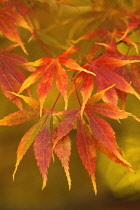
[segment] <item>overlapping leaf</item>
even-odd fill
[[[106,55],[101,55],[103,56],[100,56],[94,60],[93,60],[89,66],[91,68],[92,68],[96,75],[96,81],[99,92],[100,91],[114,84],[116,84],[115,85],[114,89],[110,89],[103,98],[105,102],[114,103],[112,104],[117,104],[117,95],[115,91],[115,89],[128,93],[133,94],[139,99],[140,99],[140,97],[138,94],[126,80],[120,75],[113,70],[124,66],[127,64],[138,62],[140,61],[138,60],[123,60]]]
[[[47,173],[51,158],[52,154],[52,143],[50,127],[50,122],[51,116],[50,114],[47,118],[46,122],[44,124],[41,129],[36,136],[34,140],[34,154],[37,161],[37,164],[39,168],[40,172],[42,175],[43,181],[42,188],[43,190],[46,185],[47,179]]]
[[[85,112],[86,112],[90,127],[94,140],[96,147],[100,150],[112,160],[116,162],[121,164],[130,170],[133,171],[130,164],[123,158],[122,153],[117,144],[115,136],[115,133],[109,123],[95,114],[96,113],[98,113],[110,118],[117,120],[126,118],[129,116],[134,116],[129,113],[122,110],[117,106],[112,104],[104,103],[100,103],[96,104],[94,103],[98,102],[106,91],[110,91],[107,89],[98,93],[97,93],[91,97],[87,103],[85,108]]]
[[[96,139],[96,144],[97,144],[99,149],[104,153],[112,160],[118,163],[120,163],[125,166],[132,171],[131,166],[123,157],[121,152],[116,142],[115,135],[114,131],[113,130],[109,124],[106,121],[94,114],[89,111],[87,111],[87,113],[89,120],[90,125],[93,137]],[[112,156],[110,155],[113,154]],[[105,147],[105,151],[104,149]],[[115,155],[115,159],[114,157]]]
[[[80,116],[78,119],[77,131],[76,138],[77,147],[79,155],[85,168],[89,174],[91,178],[93,186],[95,193],[96,195],[97,193],[96,184],[95,180],[95,176],[96,160],[96,152],[95,147],[94,140],[89,130],[88,126],[85,122]]]
[[[137,28],[140,24],[140,15],[134,14],[131,15],[127,17],[130,19],[129,22],[128,26],[125,31],[123,35],[120,39],[121,40],[123,40],[127,35],[130,31],[132,31]]]
[[[67,135],[65,136],[60,140],[59,140],[54,149],[54,151],[60,160],[64,169],[64,170],[66,174],[67,179],[69,188],[70,191],[71,187],[71,180],[69,170],[69,163],[71,151],[71,141],[69,136]]]
[[[28,24],[25,20],[23,16],[16,12],[11,9],[7,8],[0,8],[0,31],[9,39],[14,42],[18,43],[26,54],[27,52],[21,39],[17,30],[16,25],[17,25],[26,29],[32,32],[32,30]]]
[[[136,89],[140,92],[140,69],[139,65],[135,65],[135,64],[131,66],[130,71],[130,77],[133,84]]]
[[[39,111],[34,109],[27,109],[25,110],[20,110],[14,113],[12,113],[8,116],[7,116],[0,120],[0,125],[6,126],[17,125],[28,121],[38,116],[39,115]]]
[[[83,71],[89,73],[86,69],[82,68],[79,64],[76,63],[76,61],[66,56],[69,56],[74,53],[77,49],[76,47],[72,47],[63,53],[57,58],[45,57],[38,60],[34,62],[26,63],[29,65],[38,66],[36,67],[42,66],[39,68],[28,77],[24,82],[22,86],[19,91],[20,94],[21,92],[32,84],[36,82],[41,76],[42,78],[39,84],[38,83],[37,91],[40,102],[40,109],[42,113],[42,107],[46,98],[46,97],[50,91],[52,86],[53,80],[54,75],[55,75],[56,81],[56,85],[58,89],[64,98],[65,104],[65,109],[67,108],[68,102],[67,95],[68,81],[68,77],[66,71],[62,66],[63,65],[67,67],[67,68],[74,69],[78,71]],[[91,74],[93,74],[94,75],[95,74],[91,72]]]
[[[68,116],[65,117],[60,123],[57,128],[57,130],[53,144],[54,149],[55,147],[59,141],[60,140],[65,136],[73,129],[77,119],[79,112],[79,110],[72,110],[71,112],[70,110],[70,114],[68,110],[67,112]]]
[[[27,59],[19,55],[14,53],[10,53],[10,51],[16,47],[16,45],[11,45],[7,47],[2,49],[1,48],[0,55],[0,86],[2,90],[4,95],[8,98],[20,108],[22,108],[22,104],[19,98],[14,96],[13,94],[9,93],[10,92],[18,92],[21,86],[25,79],[25,77],[23,73],[16,67],[20,67],[28,71],[34,71],[35,69],[34,67],[28,66],[24,66],[23,63],[27,62]],[[10,91],[8,92],[6,91]]]
[[[91,178],[95,194],[97,193],[95,178],[96,160],[96,149],[98,149],[113,161],[122,165],[132,172],[131,164],[126,161],[116,141],[115,133],[110,124],[105,120],[100,117],[100,115],[117,120],[125,119],[129,116],[133,116],[136,120],[140,121],[137,117],[121,109],[117,106],[118,96],[123,100],[124,94],[130,93],[140,99],[140,97],[128,82],[132,82],[136,89],[140,91],[139,79],[140,77],[139,65],[135,64],[140,62],[139,56],[129,56],[121,54],[116,46],[123,41],[128,44],[128,52],[131,45],[135,48],[138,55],[138,48],[135,42],[129,37],[129,33],[140,26],[140,16],[133,14],[129,15],[130,20],[127,28],[125,18],[128,13],[127,9],[123,8],[119,8],[108,4],[105,0],[99,2],[97,7],[92,7],[86,14],[80,15],[80,21],[74,23],[68,36],[72,37],[79,26],[83,23],[80,30],[85,29],[86,27],[98,28],[79,37],[74,43],[82,42],[84,40],[94,39],[96,40],[89,49],[88,52],[82,52],[80,56],[85,54],[87,62],[82,68],[75,60],[69,57],[74,53],[78,51],[77,47],[73,46],[56,58],[46,57],[39,59],[34,62],[28,62],[25,58],[13,53],[8,53],[17,45],[12,45],[0,51],[0,85],[5,96],[9,98],[21,109],[22,107],[21,99],[34,109],[32,109],[20,110],[7,116],[0,120],[0,126],[11,126],[26,122],[37,117],[40,113],[40,120],[26,132],[18,146],[17,155],[17,159],[13,178],[22,159],[33,142],[34,142],[34,153],[36,161],[43,179],[42,189],[46,186],[48,169],[54,152],[60,160],[66,174],[69,190],[71,187],[71,180],[69,170],[69,164],[71,149],[71,141],[68,135],[73,128],[77,127],[76,142],[79,155],[84,166]],[[9,39],[17,43],[26,53],[26,50],[19,35],[16,27],[19,26],[29,30],[32,34],[32,29],[25,20],[24,16],[25,14],[27,22],[30,18],[26,15],[29,11],[25,4],[20,1],[15,0],[7,1],[0,1],[6,8],[0,8],[0,31]],[[53,85],[54,78],[55,76],[56,87],[64,99],[66,109],[68,105],[68,96],[75,91],[80,105],[80,109],[59,111],[50,110],[44,107],[45,100]],[[19,95],[22,91],[27,89],[31,85],[40,79],[40,81],[37,87],[37,92],[39,101],[29,96]],[[67,97],[68,81],[67,69],[74,72],[72,87]],[[17,67],[20,67],[32,73],[26,80],[23,74]],[[94,85],[93,74],[96,81],[97,88],[99,92],[91,96]],[[53,119],[57,116],[59,119],[56,124],[51,122],[51,115]],[[78,87],[82,96],[82,102],[80,102]],[[102,98],[105,103],[98,103]],[[36,70],[30,66],[40,67]],[[68,1],[60,1],[60,5]],[[34,31],[32,38],[38,32]],[[116,43],[116,37],[121,39]],[[127,72],[126,64],[129,67]],[[131,79],[126,79],[128,75]]]
[[[27,151],[33,142],[36,136],[42,128],[46,120],[46,115],[44,115],[37,123],[28,130],[22,138],[19,144],[17,152],[17,159],[14,172],[13,175],[13,180],[15,176],[15,174],[20,163],[20,162]]]
[[[73,85],[68,95],[70,96],[75,90],[76,92],[76,88],[77,90],[80,85],[81,85],[80,91],[82,95],[83,100],[81,109],[81,113],[83,113],[83,112],[85,105],[90,97],[93,90],[94,84],[93,76],[90,74],[88,74],[84,72],[80,72],[76,77],[74,80]],[[86,68],[86,66],[84,66],[85,70]],[[88,70],[89,70],[90,73],[90,69],[86,69]]]
[[[26,3],[21,0],[16,1],[18,0],[7,0],[3,2],[3,4],[5,8],[16,9],[20,15],[21,14],[24,18],[25,17],[27,16],[29,12],[29,8],[27,7]]]

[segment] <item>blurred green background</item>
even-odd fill
[[[116,133],[117,141],[123,152],[124,156],[133,166],[136,173],[132,173],[128,171],[120,165],[113,163],[102,154],[98,153],[96,177],[98,195],[95,197],[90,179],[87,173],[82,165],[77,153],[75,142],[75,131],[71,132],[70,136],[72,141],[72,149],[70,163],[70,170],[72,181],[72,188],[69,192],[66,179],[61,163],[56,157],[54,162],[52,162],[48,171],[48,181],[47,186],[43,191],[41,190],[42,180],[33,153],[33,148],[31,147],[21,162],[16,175],[14,183],[12,177],[16,160],[16,150],[21,138],[25,133],[34,123],[34,121],[15,126],[7,127],[0,127],[0,183],[0,209],[7,210],[20,210],[24,209],[35,210],[100,210],[126,210],[140,210],[140,142],[139,138],[140,134],[140,124],[131,117],[119,123],[110,119],[109,121]],[[90,10],[94,1],[84,0],[66,1],[72,5],[63,4],[57,5],[51,0],[47,4],[36,1],[30,1],[32,7],[36,12],[40,23],[40,38],[52,47],[54,56],[58,55],[66,49],[72,39],[76,39],[80,33],[79,29],[83,26],[83,22],[86,26],[85,18],[82,15]],[[19,29],[22,38],[29,53],[28,59],[33,61],[46,55],[33,39],[30,43],[26,43],[29,35],[24,29]],[[17,110],[16,106],[13,104],[0,93],[0,118],[1,118]],[[140,105],[139,101],[133,96],[128,96],[126,110],[140,117],[139,109]],[[45,104],[51,107],[55,99],[56,89],[54,88],[49,96],[48,102]],[[10,43],[3,37],[0,38],[1,47],[5,46]],[[36,96],[36,85],[31,87],[33,95]],[[58,103],[58,109],[64,105],[63,100]],[[70,20],[75,17],[78,22],[77,25]],[[20,49],[16,48],[15,52],[23,55]],[[72,108],[74,99],[71,99],[70,106]],[[125,50],[123,45],[120,50]]]

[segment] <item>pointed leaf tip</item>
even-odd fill
[[[17,165],[16,163],[15,169],[12,176],[14,182],[15,179],[15,175],[17,170]]]
[[[97,193],[97,188],[95,178],[95,176],[91,176],[91,178],[92,182],[95,195],[96,197]]]
[[[43,191],[46,186],[47,182],[47,178],[46,173],[43,178],[42,189]]]
[[[114,87],[116,84],[114,84],[105,89],[99,92],[98,92],[92,96],[91,97],[87,102],[88,106],[90,104],[95,104],[93,103],[97,102],[102,99],[107,90],[108,90]]]
[[[71,179],[69,171],[69,162],[71,151],[71,142],[69,136],[64,136],[56,145],[54,149],[55,152],[57,156],[61,162],[62,166],[64,169],[67,179],[69,190],[71,189]]]
[[[67,179],[69,191],[71,190],[71,180],[69,170],[69,168],[66,169],[65,167],[65,171]]]
[[[90,132],[88,125],[86,123],[83,118],[79,117],[78,120],[77,130],[76,139],[77,147],[80,158],[91,179],[93,186],[94,192],[95,190],[95,195],[97,194],[97,190],[96,186],[95,177],[96,162],[96,151],[93,137]]]
[[[45,187],[47,182],[47,174],[51,159],[52,153],[52,145],[51,138],[50,125],[51,115],[48,115],[48,116],[43,126],[36,136],[34,142],[34,152],[35,158],[37,162],[37,164],[39,168],[39,170],[42,176],[43,181],[42,186],[42,191]]]

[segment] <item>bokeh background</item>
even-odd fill
[[[7,127],[0,127],[0,209],[7,210],[61,210],[119,210],[139,210],[140,208],[140,124],[132,118],[127,118],[119,123],[110,119],[109,121],[116,133],[117,141],[123,152],[124,156],[133,166],[136,173],[129,172],[119,164],[113,163],[102,154],[98,153],[96,178],[98,193],[95,197],[90,179],[81,162],[77,153],[75,142],[75,131],[71,132],[72,148],[70,163],[70,170],[72,181],[72,188],[70,192],[68,189],[66,178],[61,164],[57,158],[52,162],[48,171],[48,181],[47,186],[43,191],[41,190],[42,180],[33,153],[33,148],[31,147],[23,159],[18,169],[14,183],[12,177],[16,160],[16,150],[21,138],[25,133],[34,123],[34,121],[15,126]],[[37,14],[42,32],[40,36],[43,41],[51,46],[54,56],[58,55],[67,48],[71,40],[77,38],[80,33],[80,28],[84,28],[83,23],[89,19],[81,16],[91,9],[93,1],[86,0],[64,1],[70,4],[54,4],[56,1],[43,1],[28,1]],[[29,53],[28,59],[33,61],[46,55],[34,40],[27,44],[29,34],[23,29],[19,29],[22,38]],[[16,106],[3,96],[0,91],[0,118],[1,118],[17,110]],[[126,110],[140,117],[140,103],[134,96],[130,95],[127,97]],[[47,107],[51,106],[57,93],[55,87],[49,96],[48,102],[46,102]],[[0,36],[1,48],[9,44],[11,42]],[[31,89],[33,95],[36,96],[36,84]],[[119,45],[120,51],[125,52],[125,45]],[[70,20],[75,17],[78,22],[77,25]],[[118,4],[125,1],[113,1],[117,6],[119,10]],[[14,52],[23,54],[20,49],[16,48]],[[64,101],[60,101],[57,108],[60,109]],[[132,1],[127,1],[127,6],[131,6]],[[73,101],[69,106],[73,107]],[[109,4],[112,1],[105,1]],[[23,72],[27,75],[29,73]]]

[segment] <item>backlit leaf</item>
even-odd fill
[[[68,77],[65,70],[59,63],[60,62],[57,62],[56,67],[56,85],[58,89],[64,98],[65,104],[65,109],[67,109],[68,103],[67,93],[68,85]]]
[[[52,65],[54,64],[50,65],[48,69],[43,76],[40,82],[37,87],[37,93],[39,98],[40,104],[40,116],[42,115],[42,111],[43,107],[46,97],[50,91],[53,83],[54,65]]]
[[[102,98],[103,101],[107,103],[111,103],[115,105],[117,105],[118,101],[118,96],[115,88],[115,84],[114,83],[114,87],[111,88],[107,91],[105,93]],[[96,82],[98,90],[99,91],[101,92],[102,91],[106,89],[111,85],[109,81],[101,74],[98,74],[97,72],[96,78]]]
[[[85,107],[85,105],[90,97],[93,89],[94,84],[93,77],[92,75],[88,74],[87,74],[85,79],[83,83],[81,88],[81,92],[83,99],[83,101],[81,109],[81,113],[82,113]]]
[[[6,126],[17,125],[28,121],[38,116],[39,115],[39,111],[37,110],[30,109],[26,109],[24,110],[20,110],[16,112],[12,113],[9,115],[0,120],[0,125]]]
[[[19,35],[17,29],[15,25],[21,26],[22,27],[32,32],[32,30],[28,24],[20,14],[8,8],[0,8],[0,31],[9,39],[14,42],[18,43],[26,54],[27,52]]]
[[[16,97],[12,94],[9,92],[13,92],[17,93],[25,79],[25,77],[21,70],[17,68],[19,68],[19,67],[27,70],[28,71],[34,71],[34,67],[29,66],[31,67],[26,66],[26,69],[25,66],[24,67],[23,62],[27,62],[27,59],[17,54],[13,53],[9,53],[10,51],[14,49],[17,45],[10,45],[0,50],[0,70],[1,74],[0,75],[0,84],[3,94],[19,107],[21,110],[22,108],[22,104],[20,98]],[[26,90],[28,94],[29,94],[29,90]]]
[[[129,93],[135,95],[139,100],[140,98],[140,96],[139,95],[126,80],[121,76],[113,71],[112,71],[108,69],[101,68],[97,70],[95,70],[96,76],[97,74],[101,74],[101,76],[103,76],[109,83],[111,85],[115,84],[115,88],[116,88],[124,92]],[[100,86],[101,83],[98,82],[98,86]]]
[[[87,103],[88,105],[92,104],[91,105],[97,102],[102,99],[102,98],[106,92],[107,91],[115,86],[113,85],[109,87],[97,93],[96,93],[92,96],[90,98]]]
[[[130,70],[130,74],[131,80],[135,88],[140,92],[140,81],[139,83],[140,79],[140,69],[139,65],[135,65],[135,64],[131,66]]]
[[[113,153],[106,147],[102,144],[101,145],[101,141],[100,143],[96,138],[95,141],[94,140],[96,148],[99,150],[111,160],[117,163],[118,164],[120,164],[128,169],[129,171],[134,172],[134,170],[127,164],[129,163],[126,163],[118,157]]]
[[[111,153],[116,156],[119,160],[129,167],[131,167],[130,163],[129,163],[124,159],[118,146],[116,142],[115,133],[110,125],[103,119],[88,111],[89,112],[86,112],[88,116],[91,129],[93,137],[94,138],[99,142],[99,146],[100,144],[104,147]]]
[[[95,180],[95,176],[96,160],[96,152],[95,147],[94,140],[89,130],[88,126],[83,119],[79,117],[78,120],[77,130],[76,139],[77,147],[79,155],[85,168],[89,174],[89,175],[91,178],[93,186],[95,192],[95,196],[97,193],[96,184]]]
[[[96,64],[97,65],[100,67],[109,68],[115,68],[127,65],[128,64],[139,62],[140,62],[140,60],[123,60],[116,58],[112,57],[108,57],[105,55],[101,55],[103,56],[100,56],[96,59],[94,61]]]
[[[28,130],[22,138],[19,144],[17,152],[17,159],[14,172],[13,175],[13,179],[14,179],[17,169],[20,163],[20,162],[27,151],[33,142],[36,136],[41,129],[44,124],[44,123],[46,119],[46,115],[44,115],[37,123]]]
[[[40,108],[40,104],[39,101],[38,101],[35,99],[34,98],[22,95],[20,95],[16,93],[11,92],[12,94],[18,97],[23,99],[28,105],[34,108],[40,109],[38,108]]]
[[[41,129],[36,136],[34,142],[34,154],[37,161],[37,164],[39,168],[40,172],[42,175],[43,181],[42,188],[43,190],[46,185],[47,179],[47,173],[51,158],[52,154],[52,144],[50,128],[50,115],[49,115],[46,121]]]
[[[40,68],[33,72],[23,83],[18,93],[20,94],[21,92],[27,88],[32,84],[36,82],[45,72],[47,70],[46,67],[47,66],[44,66]]]
[[[61,121],[57,128],[56,138],[54,140],[53,145],[54,143],[53,147],[55,148],[55,147],[59,140],[60,140],[70,132],[73,128],[76,122],[79,111],[80,110],[73,110],[72,112]]]
[[[106,34],[106,31],[105,31],[101,29],[97,30],[94,30],[85,34],[77,39],[78,40],[73,40],[73,43],[78,43],[80,41],[87,39],[96,38],[94,37],[102,36]]]
[[[68,68],[72,70],[75,70],[88,73],[89,74],[91,74],[95,76],[95,74],[93,72],[89,71],[82,67],[77,63],[76,62],[76,61],[70,58],[62,58],[60,57],[59,61],[61,61],[59,62]]]
[[[131,116],[131,114],[120,109],[119,107],[112,104],[106,103],[97,103],[99,104],[95,104],[92,106],[87,106],[89,109],[95,112],[97,112],[107,117],[114,119],[123,119],[129,117],[127,116]]]
[[[65,136],[60,140],[59,140],[54,149],[55,152],[58,157],[59,158],[61,162],[63,167],[66,174],[67,179],[69,188],[70,191],[71,187],[71,180],[69,172],[69,162],[71,151],[71,142],[69,136]]]

